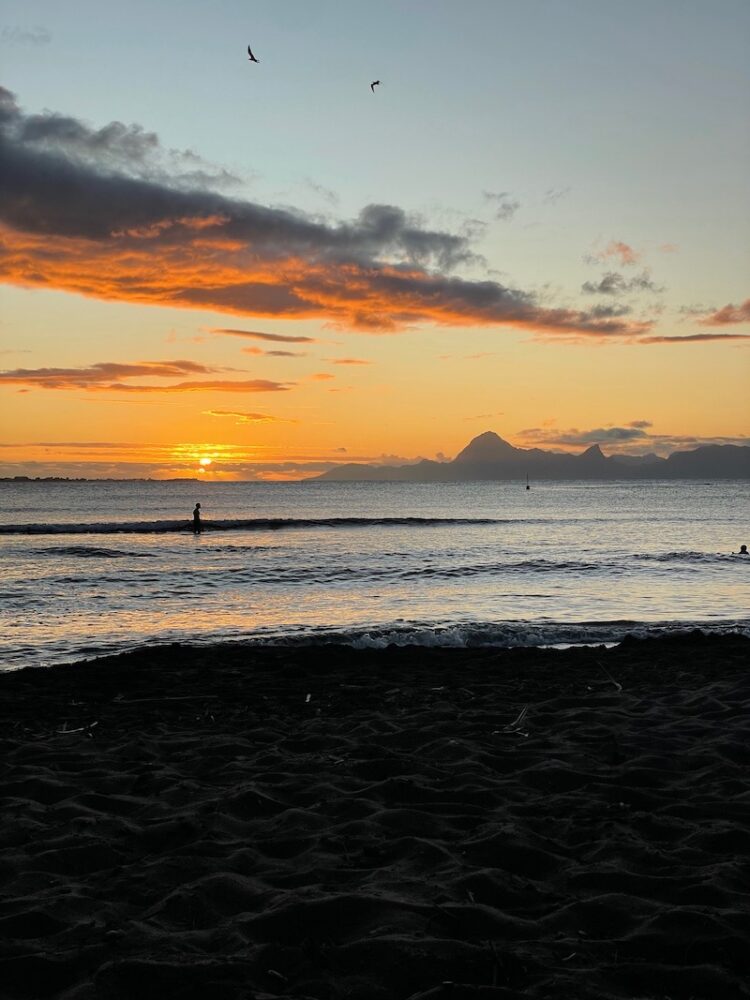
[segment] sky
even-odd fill
[[[662,454],[710,443],[745,443],[750,432],[750,4],[743,0],[417,0],[146,2],[3,0],[0,41],[0,475],[298,480],[345,461],[396,464],[422,457],[450,459],[475,435],[491,429],[516,446],[578,452],[597,442],[606,453]]]

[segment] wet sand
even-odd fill
[[[249,649],[229,646],[156,648],[93,663],[0,675],[0,741],[2,752],[0,851],[0,996],[182,1000],[289,998],[392,1000],[411,998],[709,998],[749,996],[750,958],[750,639],[707,639],[697,633],[669,640],[627,641],[614,650]]]

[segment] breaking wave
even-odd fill
[[[217,532],[238,530],[255,531],[320,528],[359,528],[403,526],[413,528],[427,527],[513,524],[526,523],[522,520],[483,518],[395,517],[334,517],[330,518],[249,518],[202,521],[202,532]],[[96,522],[73,522],[8,524],[0,525],[0,534],[20,535],[139,534],[161,534],[185,532],[193,532],[193,520],[175,520]]]
[[[506,622],[498,623],[464,623],[441,626],[413,622],[365,629],[333,630],[302,630],[296,634],[254,636],[248,640],[251,644],[290,645],[347,645],[356,648],[383,648],[390,645],[444,648],[555,646],[617,644],[627,637],[651,638],[697,631],[707,634],[740,634],[750,637],[750,618],[712,623],[683,621],[679,622],[649,623],[630,621],[559,623]]]

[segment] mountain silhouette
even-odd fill
[[[651,453],[641,456],[604,455],[599,444],[593,444],[578,455],[534,449],[516,448],[491,430],[477,436],[450,462],[439,462],[423,459],[412,464],[399,466],[380,466],[350,463],[337,466],[316,478],[339,481],[396,481],[419,482],[497,481],[525,480],[527,474],[531,479],[566,480],[580,479],[627,480],[660,479],[750,479],[750,446],[720,445],[701,446],[691,451],[676,451],[665,459]]]
[[[476,436],[452,461],[457,464],[468,464],[501,461],[511,458],[518,450],[491,430]]]

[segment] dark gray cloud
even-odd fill
[[[48,113],[24,117],[8,90],[0,89],[0,120],[3,124],[4,220],[19,230],[103,241],[113,235],[151,236],[163,241],[184,239],[185,220],[205,220],[204,235],[240,241],[272,259],[297,254],[307,257],[350,257],[370,262],[381,255],[392,254],[409,263],[449,268],[473,258],[466,239],[455,235],[425,230],[413,224],[405,212],[396,206],[368,205],[354,222],[330,226],[298,213],[229,198],[212,191],[169,186],[153,175],[148,164],[159,147],[158,137],[136,125],[126,126],[117,121],[96,130],[71,117]]]
[[[418,218],[392,205],[367,205],[354,220],[331,223],[288,209],[273,208],[219,193],[205,186],[187,186],[179,169],[172,177],[161,168],[158,136],[139,127],[113,123],[96,130],[74,118],[50,113],[24,116],[9,91],[0,90],[3,198],[0,207],[7,238],[0,259],[5,280],[26,286],[56,288],[103,298],[184,307],[208,308],[247,315],[315,319],[364,331],[389,332],[424,323],[461,327],[479,324],[516,326],[546,335],[632,338],[647,331],[650,324],[625,321],[614,312],[543,307],[532,293],[491,280],[473,281],[450,273],[456,267],[477,260],[467,236],[425,228]],[[252,331],[235,331],[232,335],[255,337]]]
[[[632,312],[631,306],[621,303],[616,305],[612,304],[599,304],[592,307],[589,311],[590,315],[597,319],[604,319],[625,316]]]
[[[750,340],[750,334],[699,333],[695,334],[683,335],[645,336],[639,338],[638,342],[644,344],[680,344],[691,343],[731,341],[743,341]]]
[[[334,191],[315,181],[309,178],[305,178],[305,185],[312,191],[320,197],[324,199],[329,205],[334,206],[338,205],[339,201],[339,197]]]
[[[511,196],[509,192],[497,192],[483,191],[483,198],[493,205],[494,213],[496,219],[502,221],[510,221],[520,207],[520,202]]]
[[[542,204],[554,204],[569,194],[572,189],[569,186],[561,188],[557,188],[553,187],[546,190],[542,198]]]
[[[659,286],[654,283],[648,269],[644,269],[640,274],[628,279],[618,272],[606,272],[598,282],[585,281],[581,288],[582,292],[589,294],[619,295],[628,293],[647,292],[659,294],[665,290],[663,286]]]
[[[4,138],[14,148],[65,159],[73,164],[88,165],[101,172],[117,173],[158,182],[168,181],[172,186],[184,188],[203,187],[225,187],[238,184],[240,179],[227,171],[209,164],[191,150],[165,149],[156,134],[135,124],[127,125],[116,120],[96,130],[76,118],[51,112],[25,116],[20,111],[12,94],[0,86],[0,120],[4,126]]]
[[[608,454],[639,454],[652,453],[665,456],[676,450],[689,449],[708,444],[747,444],[747,439],[744,435],[704,437],[651,433],[652,422],[644,420],[634,420],[623,426],[602,427],[585,430],[575,428],[564,430],[552,427],[534,427],[520,431],[517,436],[523,443],[524,447],[531,445],[538,447],[558,446],[564,449],[577,449],[597,444],[605,446]]]
[[[692,317],[702,317],[717,310],[716,307],[702,304],[693,304],[691,305],[684,305],[679,307],[678,311],[680,315]]]
[[[566,433],[559,433],[556,437],[556,443],[570,445],[584,445],[623,442],[647,438],[648,435],[643,428],[630,426],[624,427],[596,428],[584,431],[570,431]]]

